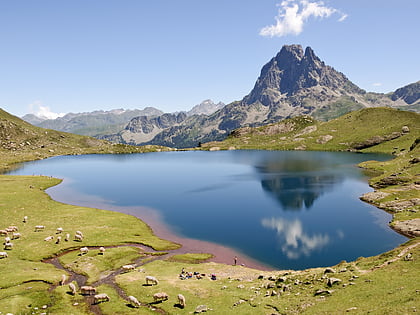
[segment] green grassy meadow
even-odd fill
[[[204,262],[212,255],[192,253],[172,255],[171,251],[177,249],[181,245],[156,237],[147,225],[133,216],[105,210],[62,204],[51,199],[45,192],[47,188],[59,184],[62,180],[43,176],[18,176],[0,175],[0,230],[15,225],[22,237],[12,240],[13,250],[4,250],[9,257],[0,259],[0,314],[192,314],[199,305],[205,305],[209,314],[345,314],[409,314],[420,310],[420,241],[417,237],[389,252],[373,257],[362,257],[352,262],[342,262],[325,273],[326,267],[297,271],[261,271],[243,267]],[[376,174],[369,180],[377,195],[368,201],[395,215],[392,224],[419,219],[420,151],[420,120],[418,114],[388,109],[366,109],[347,114],[329,122],[319,122],[307,117],[298,117],[268,126],[236,130],[226,141],[204,144],[202,150],[245,149],[291,150],[321,150],[394,153],[395,158],[386,162],[365,161],[361,166]],[[115,153],[144,153],[170,149],[151,146],[141,147],[120,146],[89,138],[34,127],[0,110],[0,170],[14,168],[16,163],[65,154]],[[94,285],[99,293],[106,293],[111,300],[94,305],[92,297],[69,293],[69,282],[79,287],[76,277],[86,279],[86,285]],[[179,274],[183,268],[187,271],[203,274],[202,278],[180,279]],[[135,296],[143,305],[135,309],[126,301],[129,295]],[[152,294],[165,291],[169,296],[168,300],[155,302]],[[148,274],[160,280],[158,285],[145,286],[145,278]],[[186,297],[186,307],[181,309],[176,298],[179,293]],[[121,266],[136,263],[135,270],[123,272]],[[85,237],[81,242],[74,240],[75,231],[81,231]],[[86,246],[90,248],[88,254],[81,254],[79,249]],[[67,278],[64,286],[58,285],[63,273]],[[41,231],[35,231],[35,225],[45,225]],[[107,247],[101,256],[98,246]],[[67,232],[72,237],[67,241],[63,240]],[[408,126],[409,132],[401,132],[403,126]],[[56,265],[44,261],[53,258]],[[210,278],[210,274],[216,274],[216,281]],[[398,137],[388,138],[394,133],[399,133]],[[56,233],[59,227],[63,229],[63,233]],[[28,217],[27,222],[23,222],[24,215]],[[54,238],[49,241],[44,241],[49,236]],[[335,278],[336,283],[328,285]]]

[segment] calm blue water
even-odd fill
[[[407,239],[393,231],[386,225],[391,219],[390,215],[359,200],[359,196],[371,190],[367,183],[367,179],[356,165],[365,160],[386,160],[390,156],[330,152],[234,151],[204,152],[192,151],[121,155],[94,155],[59,157],[28,163],[9,174],[39,174],[65,178],[64,183],[49,191],[53,196],[56,190],[58,196],[66,196],[66,203],[74,197],[75,204],[82,194],[87,200],[127,207],[146,207],[156,209],[166,224],[172,227],[177,233],[186,237],[214,242],[234,248],[249,256],[275,268],[286,269],[299,269],[332,265],[344,260],[350,261],[362,256],[370,256],[392,249]]]

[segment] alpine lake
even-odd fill
[[[361,195],[372,190],[368,185],[368,176],[356,164],[368,160],[384,161],[392,158],[387,155],[349,153],[345,152],[263,151],[199,151],[183,151],[140,154],[63,156],[25,163],[7,174],[14,175],[45,175],[64,179],[61,184],[46,191],[56,201],[83,206],[110,208],[115,207],[121,211],[144,219],[152,213],[158,217],[161,224],[168,227],[172,232],[183,237],[216,243],[233,249],[275,269],[301,269],[334,265],[343,260],[352,261],[361,256],[372,256],[392,249],[408,239],[388,227],[391,215],[360,200]]]

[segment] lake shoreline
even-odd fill
[[[179,249],[171,250],[174,254],[197,253],[208,253],[214,256],[206,261],[229,265],[233,265],[235,256],[237,259],[237,265],[247,266],[246,267],[263,271],[268,271],[279,270],[277,268],[270,266],[250,257],[235,249],[215,243],[196,239],[188,238],[180,235],[171,229],[168,225],[164,223],[157,210],[145,207],[126,207],[113,205],[101,200],[89,201],[83,200],[84,195],[80,200],[76,199],[73,191],[71,194],[61,194],[62,191],[57,187],[64,184],[61,183],[44,191],[54,200],[63,203],[72,205],[104,210],[120,213],[133,216],[145,223],[151,229],[153,234],[160,238],[182,245]],[[68,195],[73,197],[67,198]]]

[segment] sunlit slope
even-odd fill
[[[0,110],[0,170],[11,166],[10,164],[26,161],[46,158],[52,156],[58,155],[79,154],[104,153],[122,153],[145,152],[155,151],[164,149],[163,147],[153,146],[136,147],[125,145],[115,144],[89,137],[83,136],[37,127],[30,124],[17,117],[12,115],[1,109]]]
[[[396,154],[410,148],[416,138],[420,137],[420,115],[414,112],[402,111],[389,108],[368,108],[349,113],[328,122],[319,122],[308,116],[301,116],[284,120],[278,123],[255,128],[246,127],[238,129],[232,132],[227,140],[220,142],[212,142],[204,144],[202,148],[239,149],[262,149],[285,150],[311,150],[334,151],[355,151],[392,153]]]

